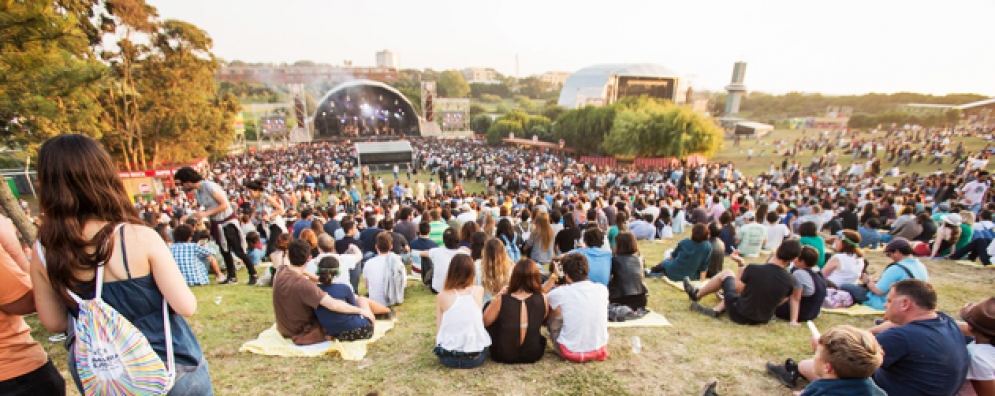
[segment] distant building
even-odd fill
[[[395,53],[386,49],[376,53],[376,64],[377,68],[399,69],[399,64],[397,56]]]
[[[397,68],[366,67],[345,67],[323,64],[309,65],[255,65],[235,64],[221,67],[217,72],[215,78],[220,81],[235,82],[246,82],[280,84],[309,83],[327,82],[333,84],[362,79],[384,82],[394,82],[398,80]]]
[[[606,64],[587,67],[571,74],[566,80],[559,97],[558,105],[570,109],[580,108],[589,105],[598,106],[611,104],[625,97],[646,95],[650,97],[668,100],[679,105],[687,104],[688,89],[686,80],[675,72],[663,66],[655,64]]]
[[[746,86],[744,85],[745,77],[746,62],[735,62],[731,83],[725,87],[725,88],[728,93],[728,97],[724,117],[736,117],[739,112],[741,101],[743,96],[747,90]]]
[[[566,82],[571,73],[567,72],[546,72],[539,76],[540,81],[556,86],[563,86]]]
[[[488,68],[466,68],[461,71],[466,81],[471,84],[477,83],[480,84],[498,84],[501,82],[498,78],[498,74],[495,70]]]
[[[965,120],[970,122],[977,121],[986,121],[991,120],[995,111],[995,98],[991,98],[959,105],[937,104],[921,104],[911,103],[898,106],[899,111],[901,111],[912,114],[925,115],[942,115],[951,110],[960,110]]]

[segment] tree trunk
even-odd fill
[[[11,220],[25,241],[33,242],[36,237],[36,227],[28,218],[10,189],[5,179],[0,185],[0,206],[2,206],[3,210]]]

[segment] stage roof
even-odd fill
[[[562,89],[558,104],[569,109],[577,108],[579,96],[588,99],[607,97],[606,88],[611,76],[636,77],[680,78],[680,75],[672,70],[660,65],[648,64],[606,64],[590,66],[577,71],[569,76]]]
[[[390,141],[388,142],[357,142],[355,145],[358,154],[390,153],[403,152],[412,152],[414,151],[409,141]]]

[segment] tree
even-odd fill
[[[486,109],[482,106],[478,104],[474,103],[470,105],[469,114],[471,118],[471,119],[477,116],[478,115],[486,113]]]
[[[616,110],[616,106],[595,107],[591,105],[580,109],[567,111],[559,117],[553,127],[553,139],[563,139],[568,146],[574,148],[581,155],[593,154],[598,152],[606,136],[611,130],[614,122]]]
[[[604,141],[604,149],[608,154],[641,157],[672,157],[683,158],[690,154],[699,154],[710,156],[720,149],[723,141],[723,131],[710,119],[697,114],[687,107],[673,105],[668,102],[650,100],[640,101],[630,105],[624,104],[619,109],[610,132]]]
[[[521,95],[516,95],[514,99],[515,100],[516,108],[523,111],[531,113],[536,111],[536,107],[535,103],[532,100],[525,96]]]
[[[567,110],[560,106],[554,104],[552,105],[547,105],[542,109],[541,115],[551,120],[555,121],[561,115]]]
[[[479,135],[483,135],[487,133],[489,129],[493,122],[491,116],[486,114],[479,114],[481,115],[474,116],[471,121],[471,130],[473,130],[475,134]]]
[[[507,105],[506,105],[502,102],[503,103],[498,103],[495,109],[495,112],[499,114],[504,114],[509,112],[510,110]]]
[[[492,125],[491,125],[487,132],[486,137],[488,144],[496,146],[500,144],[501,140],[509,136],[509,133],[514,133],[518,136],[521,136],[523,131],[522,126],[520,123],[510,120],[499,120]]]
[[[470,87],[464,78],[461,72],[454,70],[446,70],[441,73],[437,81],[437,86],[439,93],[442,97],[455,98],[462,98],[467,97],[470,93]]]
[[[958,109],[948,109],[944,115],[947,123],[956,124],[960,122],[962,115],[962,110]]]

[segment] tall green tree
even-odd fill
[[[697,114],[689,108],[651,100],[621,106],[617,114],[610,132],[605,139],[603,147],[605,152],[614,155],[642,157],[675,157],[682,158],[692,154],[700,154],[710,156],[720,149],[723,141],[723,131],[711,119]]]
[[[606,136],[611,130],[615,119],[616,111],[616,106],[595,107],[591,105],[582,108],[568,111],[561,115],[553,126],[553,135],[555,139],[563,139],[566,145],[575,149],[580,154],[584,155],[598,153]]]
[[[454,70],[447,70],[440,73],[437,82],[437,86],[440,96],[451,98],[466,98],[470,93],[470,87],[460,71]]]

